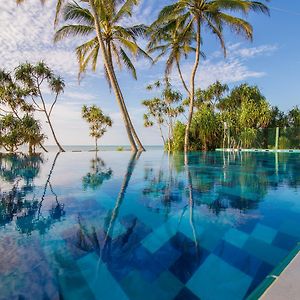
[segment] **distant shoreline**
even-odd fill
[[[91,145],[63,145],[64,150],[67,152],[94,152],[96,151],[95,146]],[[128,145],[104,145],[98,147],[98,151],[130,151],[130,146]],[[148,145],[144,147],[147,150],[162,150],[165,148],[161,145]],[[58,150],[57,146],[53,145],[45,145],[44,147],[50,152],[58,152]],[[20,147],[20,149],[15,153],[27,153],[28,151],[27,147]],[[44,152],[41,148],[37,148],[36,151],[37,153]],[[0,153],[9,153],[3,149],[0,148]]]

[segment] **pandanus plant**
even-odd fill
[[[185,134],[185,138],[184,149],[186,153],[189,149],[189,138],[190,128],[192,120],[194,108],[195,88],[195,78],[199,66],[201,54],[202,35],[204,27],[217,37],[226,57],[226,49],[224,37],[224,28],[228,27],[233,30],[236,34],[242,35],[247,39],[252,40],[253,36],[253,29],[250,23],[243,19],[236,16],[236,13],[241,13],[247,16],[251,11],[268,14],[269,11],[266,5],[259,1],[237,0],[179,0],[175,3],[167,6],[162,9],[156,21],[151,26],[157,33],[157,28],[160,28],[159,32],[169,32],[169,30],[174,30],[174,24],[179,23],[184,24],[184,28],[185,32],[190,31],[195,33],[195,37],[192,42],[195,48],[195,56],[194,63],[190,75],[190,86],[188,90],[189,94],[189,111]],[[151,39],[157,39],[156,34]]]

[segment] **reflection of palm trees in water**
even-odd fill
[[[111,168],[106,168],[106,166],[104,162],[101,158],[98,157],[98,153],[96,150],[95,155],[95,159],[94,157],[91,161],[91,165],[90,172],[87,173],[82,179],[83,189],[86,190],[89,188],[93,190],[95,190],[101,186],[105,180],[109,180],[112,176],[113,173]]]
[[[198,243],[196,231],[194,221],[194,203],[193,186],[190,168],[189,163],[189,158],[187,153],[185,153],[185,163],[187,178],[188,190],[188,194],[189,204],[188,202],[189,208],[189,220],[192,231],[193,236],[196,250],[197,255],[198,253]]]
[[[132,154],[127,167],[126,172],[124,176],[120,190],[116,200],[115,205],[111,213],[108,214],[106,218],[106,224],[104,232],[100,239],[98,237],[97,231],[95,227],[88,228],[85,223],[81,215],[78,216],[79,229],[77,234],[78,238],[77,247],[86,252],[95,251],[99,256],[97,267],[98,271],[99,270],[103,256],[108,254],[111,249],[111,244],[112,240],[110,238],[113,234],[114,227],[119,214],[119,211],[124,199],[131,178],[137,162],[142,152]],[[97,270],[97,275],[99,273]]]
[[[60,220],[61,217],[65,215],[64,208],[64,204],[59,203],[57,194],[54,192],[53,187],[51,183],[51,179],[57,160],[61,152],[58,152],[55,156],[55,157],[52,164],[46,181],[41,199],[39,203],[39,207],[37,217],[38,221],[41,215],[41,211],[42,205],[46,195],[49,186],[50,191],[54,197],[55,199],[56,205],[52,207],[50,211],[50,215],[51,219],[56,219]]]
[[[167,219],[172,209],[172,205],[176,202],[182,202],[182,200],[187,198],[187,202],[180,215],[178,223],[178,228],[189,207],[189,221],[195,245],[198,248],[197,236],[194,224],[194,202],[193,185],[191,176],[190,167],[184,165],[184,160],[189,163],[189,158],[179,153],[174,154],[168,154],[167,158],[168,160],[168,166],[167,170],[162,164],[156,174],[151,167],[151,169],[145,168],[145,180],[149,182],[149,185],[144,189],[143,194],[150,197],[149,205],[150,209],[154,199],[160,199],[166,214]],[[186,181],[180,179],[177,173],[182,173],[186,171]]]
[[[20,155],[6,156],[1,155],[0,160],[1,170],[0,177],[5,181],[10,183],[10,188],[8,192],[0,194],[1,198],[0,207],[0,225],[4,225],[11,222],[15,219],[17,229],[22,233],[31,234],[32,231],[37,230],[41,233],[50,228],[55,221],[59,221],[64,214],[64,209],[63,205],[59,203],[58,198],[51,183],[51,177],[58,157],[57,153],[53,162],[43,190],[43,193],[40,201],[36,199],[36,195],[34,193],[30,201],[27,197],[35,191],[34,180],[39,173],[41,164],[43,161],[40,155],[29,156],[22,154],[18,154]],[[42,207],[48,188],[50,188],[51,193],[54,195],[56,204],[50,209],[48,217],[42,219],[41,212]]]

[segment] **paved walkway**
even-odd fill
[[[300,251],[287,267],[269,288],[264,294],[261,298],[261,300],[300,300]]]

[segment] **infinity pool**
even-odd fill
[[[44,155],[31,158],[24,156],[0,155],[0,299],[65,299],[138,300],[245,299],[289,253],[300,240],[300,155],[280,153],[192,153],[189,157],[189,167],[184,167],[184,158],[181,154],[167,156],[160,151],[151,151],[133,156],[129,152],[69,153]]]

